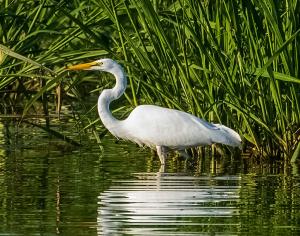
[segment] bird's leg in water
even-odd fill
[[[179,155],[183,157],[184,159],[184,164],[185,170],[187,167],[188,160],[191,158],[190,155],[185,151],[187,150],[178,150]]]
[[[184,150],[178,150],[179,155],[185,158],[185,160],[189,159],[190,157],[188,153]]]
[[[166,147],[162,146],[156,146],[157,152],[158,155],[160,159],[161,165],[165,165],[165,160],[167,156],[167,154],[168,152]]]

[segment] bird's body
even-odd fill
[[[157,146],[163,146],[171,149],[180,150],[201,145],[208,145],[214,143],[222,143],[236,146],[241,143],[234,143],[231,137],[232,133],[226,133],[222,125],[215,125],[202,120],[190,114],[180,111],[152,105],[142,105],[135,108],[131,113],[128,118],[120,122],[117,127],[111,129],[111,131],[114,135],[116,128],[117,132],[115,135],[121,138],[131,140],[141,145],[145,145],[153,148]],[[226,138],[221,139],[221,137],[226,137]]]
[[[164,164],[166,155],[169,149],[179,150],[183,150],[187,148],[203,145],[209,145],[215,143],[219,143],[234,146],[241,146],[241,138],[235,131],[221,124],[213,124],[205,121],[195,116],[185,112],[153,105],[141,105],[136,107],[125,120],[118,120],[113,117],[109,109],[110,102],[120,97],[124,92],[126,88],[126,78],[121,66],[111,59],[101,59],[94,62],[69,67],[69,69],[74,70],[84,69],[89,70],[100,70],[112,73],[116,79],[116,84],[114,88],[104,90],[99,97],[98,102],[98,113],[105,127],[116,137],[132,141],[140,145],[145,145],[157,150],[162,165]]]

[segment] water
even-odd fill
[[[236,219],[239,215],[239,193],[240,189],[239,182],[242,180],[237,176],[224,176],[216,177],[200,176],[202,177],[189,176],[182,173],[163,174],[159,173],[135,173],[135,180],[118,181],[107,190],[100,194],[99,198],[98,221],[100,226],[98,230],[100,235],[115,235],[119,234],[140,235],[199,235],[199,232],[217,232],[221,232],[230,234],[238,232]]]
[[[300,187],[297,166],[292,167],[276,164],[258,164],[252,158],[238,160],[224,157],[212,159],[207,157],[189,164],[179,160],[169,160],[165,173],[159,172],[159,160],[147,149],[141,149],[132,144],[121,142],[116,143],[114,138],[107,136],[102,140],[103,151],[93,142],[83,138],[79,138],[76,130],[72,129],[67,134],[82,143],[82,147],[76,148],[54,137],[39,129],[28,126],[17,129],[12,125],[0,124],[0,235],[300,235]],[[61,132],[69,128],[61,125],[53,128]]]

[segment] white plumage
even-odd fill
[[[105,127],[115,136],[124,139],[130,140],[139,144],[148,146],[156,149],[162,165],[165,165],[165,159],[169,149],[179,150],[202,145],[209,145],[215,143],[219,143],[237,147],[241,146],[241,139],[238,133],[231,129],[223,125],[210,123],[188,113],[173,109],[165,108],[153,105],[141,105],[135,108],[126,120],[118,120],[113,117],[109,109],[110,102],[120,97],[124,92],[126,88],[126,77],[121,65],[110,59],[101,59],[90,63],[82,64],[69,67],[70,70],[81,70],[79,69],[105,71],[113,74],[116,79],[116,84],[114,88],[104,90],[99,97],[98,102],[98,113]]]

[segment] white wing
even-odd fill
[[[144,144],[151,147],[158,146],[165,146],[170,148],[179,149],[201,145],[208,145],[214,143],[222,143],[234,146],[240,145],[240,137],[236,132],[228,128],[224,129],[225,126],[212,124],[202,120],[190,114],[177,110],[164,108],[152,105],[142,105],[134,109],[127,119],[121,122],[119,127],[118,136],[122,138],[131,140],[139,144]],[[236,136],[232,142],[232,136]]]

